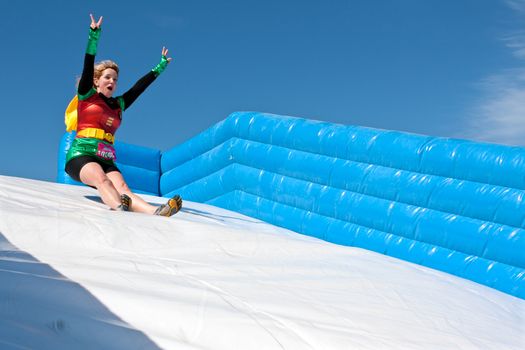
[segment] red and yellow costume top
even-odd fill
[[[77,110],[78,111],[77,132],[81,134],[82,130],[91,129],[99,129],[109,134],[114,135],[121,123],[122,113],[122,107],[119,102],[118,108],[114,109],[110,106],[100,94],[96,93],[87,98],[79,100]]]

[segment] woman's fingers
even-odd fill
[[[93,29],[99,28],[101,25],[103,18],[103,16],[100,17],[98,21],[95,21],[94,15],[90,14],[91,23],[90,27]]]
[[[165,57],[166,57],[167,61],[170,62],[171,62],[172,58],[168,57],[167,58],[168,53],[168,49],[164,47],[162,49],[162,56]]]

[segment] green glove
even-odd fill
[[[161,60],[152,70],[154,73],[157,78],[166,68],[169,62],[166,56],[164,54],[161,58]]]
[[[86,53],[92,55],[96,55],[97,51],[98,40],[99,40],[101,30],[100,27],[95,29],[90,28],[89,37],[87,46]]]

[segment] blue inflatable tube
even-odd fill
[[[243,213],[289,229],[336,243],[368,249],[461,276],[525,299],[525,175],[525,149],[367,128],[326,123],[316,121],[259,113],[236,113],[187,142],[162,154],[161,194],[168,196],[178,193],[188,199],[212,204]]]
[[[338,244],[363,248],[463,277],[521,298],[525,298],[525,163],[525,148],[411,134],[400,132],[334,124],[298,118],[253,112],[237,112],[184,143],[164,152],[123,144],[117,147],[119,166],[133,189],[166,196],[180,194],[187,200],[207,203],[242,213],[288,229]],[[66,134],[62,141],[59,156],[59,182],[69,182],[62,169],[61,158],[72,136]]]
[[[116,141],[115,148],[117,156],[116,164],[126,180],[130,189],[137,193],[159,195],[160,164],[161,152],[158,150],[124,143]],[[76,135],[75,131],[63,135],[59,145],[58,160],[57,182],[62,183],[80,185],[84,185],[72,179],[65,171],[65,162],[67,153]]]

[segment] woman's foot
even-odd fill
[[[154,215],[169,217],[175,214],[179,211],[182,206],[182,199],[179,195],[175,195],[175,196],[168,200],[168,202],[158,207],[154,213]]]

